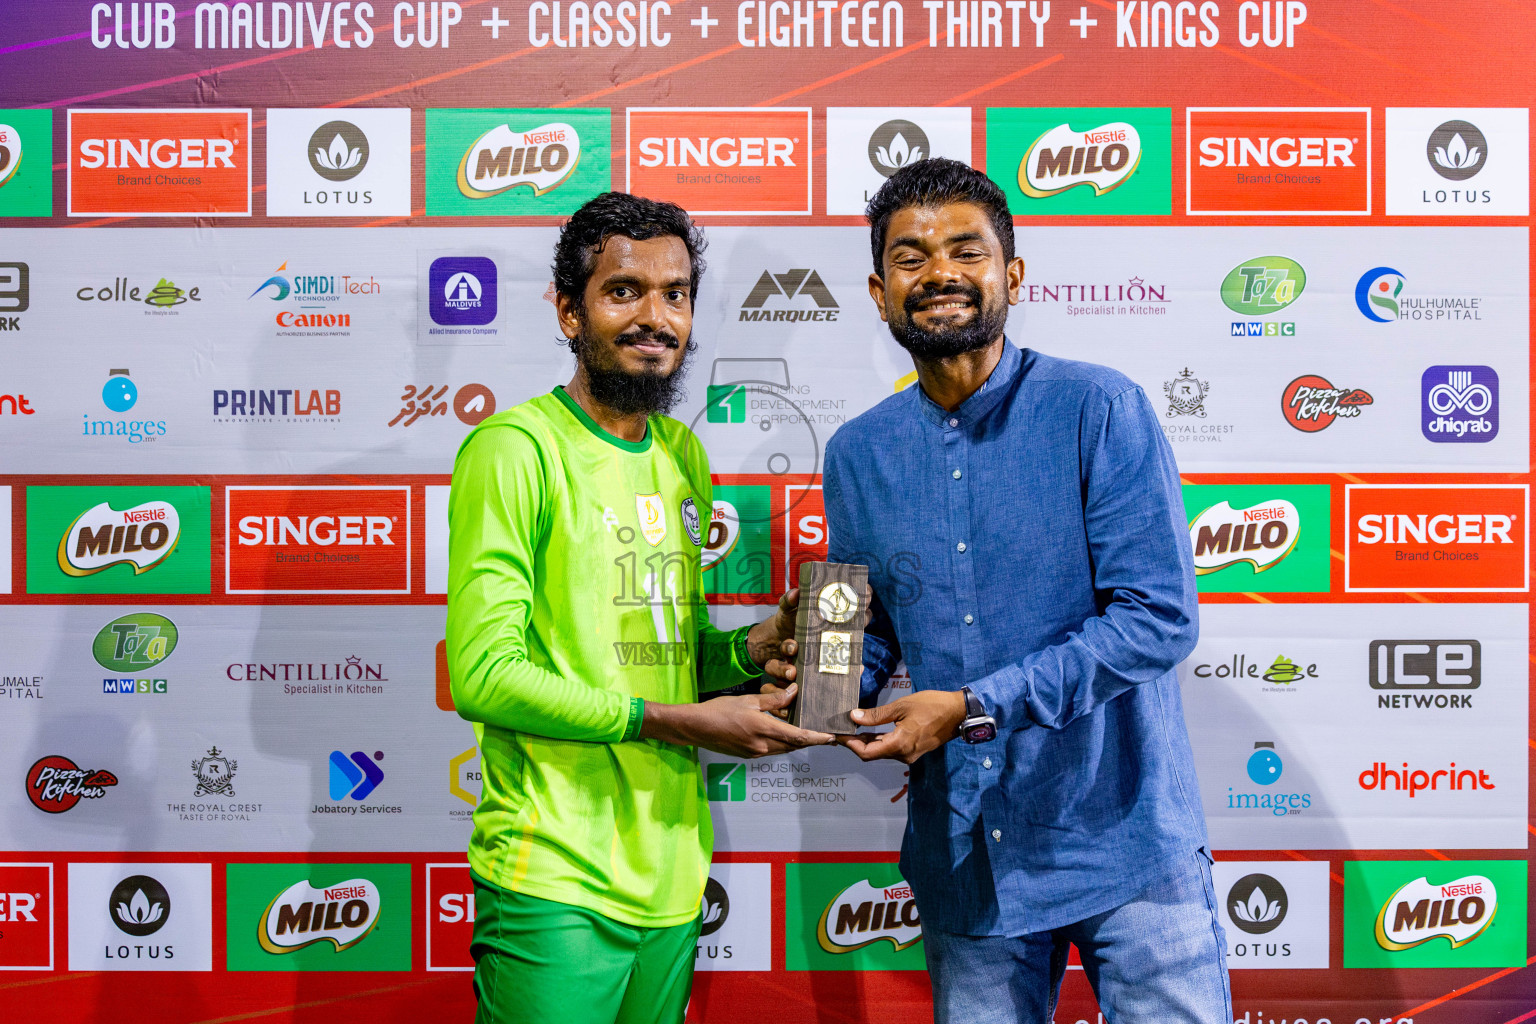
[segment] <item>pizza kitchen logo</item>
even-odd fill
[[[378,887],[369,879],[356,878],[318,889],[305,880],[300,880],[279,893],[262,913],[258,926],[258,937],[262,949],[271,954],[285,954],[328,941],[336,952],[348,950],[366,939],[378,923],[383,902]]]
[[[1276,499],[1249,508],[1234,509],[1228,501],[1222,501],[1203,510],[1190,521],[1189,530],[1197,575],[1205,575],[1244,562],[1251,564],[1255,573],[1261,573],[1275,566],[1294,550],[1300,535],[1300,516],[1296,506],[1286,499]]]
[[[816,926],[816,938],[822,950],[835,954],[849,953],[881,941],[889,942],[897,952],[921,941],[922,935],[917,905],[910,885],[901,879],[888,886],[876,887],[864,878],[842,890],[827,904]]]
[[[1351,419],[1359,417],[1367,406],[1373,405],[1373,397],[1367,392],[1357,388],[1336,388],[1326,378],[1309,374],[1295,378],[1286,388],[1281,397],[1281,410],[1286,422],[1299,431],[1313,433],[1326,429],[1337,419]]]
[[[251,113],[249,109],[191,108],[187,109],[72,109],[68,111],[68,216],[251,216]]]
[[[93,575],[119,564],[132,564],[135,576],[148,571],[159,565],[174,552],[181,533],[180,517],[176,507],[169,502],[157,500],[143,503],[121,511],[114,509],[109,502],[99,503],[77,517],[70,525],[60,542],[57,554],[58,567],[72,578]]]
[[[52,814],[64,813],[72,809],[83,799],[99,799],[105,796],[107,789],[118,785],[118,779],[113,773],[104,769],[83,769],[70,759],[60,755],[49,755],[39,759],[31,766],[26,779],[27,794],[32,804],[40,810]]]
[[[1136,171],[1141,161],[1142,149],[1140,136],[1135,126],[1123,121],[1113,121],[1082,132],[1065,123],[1057,125],[1035,139],[1026,150],[1018,168],[1018,188],[1030,198],[1047,198],[1078,186],[1087,186],[1095,196],[1102,195],[1124,184]]]

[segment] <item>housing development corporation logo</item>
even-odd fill
[[[1528,590],[1528,487],[1524,485],[1480,485],[1422,484],[1411,486],[1358,484],[1346,486],[1345,590],[1368,592],[1507,592]]]
[[[26,776],[26,792],[33,805],[44,812],[58,814],[72,810],[82,800],[96,800],[105,797],[109,788],[118,785],[118,778],[106,769],[82,769],[70,758],[60,755],[47,755],[34,762]]]
[[[1437,365],[1426,368],[1421,378],[1421,432],[1427,440],[1438,443],[1485,443],[1493,440],[1499,432],[1499,380],[1497,372],[1491,367],[1482,365]]]
[[[1184,500],[1198,585],[1201,592],[1326,592],[1329,587],[1329,488],[1325,485],[1183,485]]]
[[[1015,214],[1165,214],[1171,212],[1171,110],[1162,108],[991,108],[987,109],[988,167],[994,167]]]
[[[1282,393],[1280,407],[1287,423],[1297,430],[1312,433],[1324,430],[1338,418],[1351,419],[1360,416],[1364,408],[1373,404],[1373,398],[1368,392],[1357,388],[1336,388],[1325,378],[1312,374],[1306,374],[1294,379]]]
[[[1247,260],[1230,270],[1221,283],[1220,294],[1223,303],[1234,312],[1247,316],[1269,316],[1285,309],[1299,299],[1306,287],[1307,276],[1303,267],[1294,260],[1283,256],[1263,256]],[[1236,337],[1288,337],[1296,335],[1296,324],[1292,321],[1239,321],[1231,323],[1230,335]]]
[[[1528,211],[1528,110],[1524,108],[1386,108],[1387,166],[1387,214],[1434,215],[1525,215]]]
[[[266,113],[266,211],[269,216],[302,217],[330,217],[407,215],[410,211],[411,161],[411,114],[408,108],[307,109],[269,108]]]
[[[410,864],[364,864],[230,864],[227,868],[227,968],[234,971],[406,971],[411,969]]]
[[[68,215],[73,216],[247,216],[251,215],[251,114],[249,109],[180,108],[176,109],[72,109],[68,111]]]
[[[1501,967],[1525,965],[1527,866],[1523,860],[1491,861],[1440,861],[1346,861],[1344,868],[1344,963],[1347,968]]]
[[[427,171],[426,208],[429,215],[569,215],[587,200],[611,188],[610,113],[606,110],[524,108],[520,109],[427,110],[426,117]]]
[[[1186,112],[1186,212],[1190,214],[1370,214],[1370,166],[1371,112],[1369,108],[1189,108]]]
[[[811,214],[811,108],[629,108],[626,113],[627,162],[625,191],[674,202],[695,214],[733,214],[738,215]]]
[[[333,486],[301,487],[230,486],[226,490],[226,586],[229,593],[410,593],[410,488]]]

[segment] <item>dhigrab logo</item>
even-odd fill
[[[1497,372],[1491,367],[1482,365],[1439,365],[1426,368],[1421,378],[1421,431],[1426,440],[1436,443],[1487,443],[1497,436],[1499,429],[1499,380]]]

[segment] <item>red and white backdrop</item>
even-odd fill
[[[867,298],[866,198],[900,165],[941,154],[982,167],[1007,191],[1029,277],[1009,327],[1015,343],[1119,367],[1146,389],[1178,456],[1202,591],[1202,641],[1181,671],[1241,1024],[1507,1024],[1536,1018],[1529,938],[1529,99],[1533,11],[1525,3],[968,0],[109,3],[14,1],[0,24],[0,758],[0,1017],[36,1022],[468,1019],[470,890],[464,856],[480,773],[473,731],[453,713],[443,667],[446,493],[455,447],[472,425],[569,377],[548,301],[550,251],[561,216],[610,187],[677,200],[697,214],[711,241],[684,419],[705,439],[718,477],[705,554],[717,624],[759,616],[798,562],[825,551],[819,456],[836,427],[912,381]],[[748,763],[704,757],[717,840],[690,1021],[921,1021],[929,1015],[921,924],[895,860],[905,814],[905,770],[830,749]],[[1056,1022],[1099,1020],[1085,977],[1071,969]],[[917,596],[921,566],[888,567]]]

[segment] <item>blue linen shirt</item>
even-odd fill
[[[971,688],[998,721],[998,738],[985,744],[946,743],[913,764],[901,864],[925,926],[956,934],[1016,936],[1064,926],[1122,905],[1188,866],[1208,843],[1174,667],[1191,652],[1197,639],[1198,599],[1175,459],[1143,390],[1115,370],[1018,349],[1008,342],[989,380],[952,413],[940,408],[918,387],[910,387],[841,427],[827,445],[823,482],[831,561],[867,564],[876,602],[864,642],[863,702],[868,706],[899,660],[906,660],[915,690]]]

